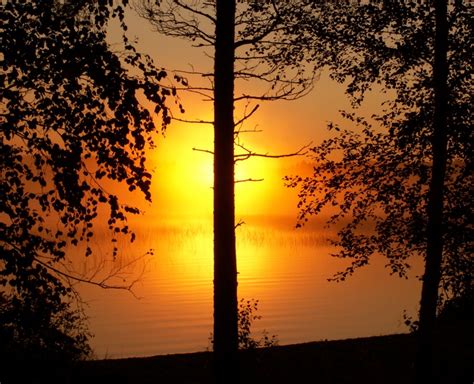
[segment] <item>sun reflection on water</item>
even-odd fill
[[[255,332],[259,333],[264,327],[272,334],[277,334],[281,344],[300,342],[322,339],[331,339],[403,332],[402,313],[405,308],[410,313],[416,311],[419,283],[415,278],[404,280],[389,276],[388,272],[383,270],[384,260],[375,258],[371,266],[360,271],[349,281],[342,283],[329,283],[326,279],[345,266],[345,261],[327,256],[332,250],[325,242],[326,233],[312,229],[293,230],[291,218],[262,220],[255,217],[244,217],[245,224],[237,228],[237,242],[240,297],[259,299],[259,314],[263,316],[262,320],[255,323]],[[125,241],[120,243],[122,261],[144,253],[152,247],[155,255],[146,257],[133,267],[128,277],[132,278],[138,273],[145,271],[134,288],[135,297],[127,292],[102,290],[89,287],[81,287],[84,298],[90,302],[91,327],[96,336],[93,342],[98,357],[140,356],[205,350],[209,345],[208,338],[212,330],[212,228],[210,219],[187,219],[181,218],[138,228],[136,242],[131,245]],[[104,234],[101,247],[104,251],[107,240]]]

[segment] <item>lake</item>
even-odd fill
[[[259,300],[258,313],[262,318],[253,324],[254,337],[260,337],[264,329],[271,335],[277,335],[280,345],[328,339],[338,339],[406,332],[407,328],[403,323],[403,310],[412,315],[416,314],[421,286],[416,276],[420,273],[421,262],[416,262],[408,280],[390,275],[383,257],[374,257],[370,266],[358,271],[352,278],[340,283],[326,281],[335,273],[343,269],[347,261],[329,256],[335,250],[325,241],[331,234],[317,224],[298,230],[294,229],[294,219],[289,217],[260,218],[248,216],[237,230],[238,247],[239,298]],[[90,327],[93,334],[92,344],[97,358],[113,358],[202,351],[210,347],[209,337],[212,331],[212,228],[209,221],[177,217],[137,228],[137,239],[131,246],[125,239],[119,242],[121,256],[115,266],[122,266],[153,248],[154,256],[144,255],[120,276],[130,281],[137,280],[132,293],[121,290],[107,290],[83,285],[79,289],[87,304],[86,311],[90,317]],[[97,257],[92,257],[80,268],[93,270],[107,254],[108,236],[97,236],[94,246]]]

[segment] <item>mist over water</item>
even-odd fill
[[[317,223],[302,229],[294,230],[294,219],[289,217],[245,217],[237,230],[237,242],[239,281],[238,292],[240,298],[260,300],[258,313],[263,318],[254,323],[253,331],[258,338],[264,329],[271,335],[276,335],[281,345],[327,339],[338,339],[406,332],[403,322],[403,310],[414,316],[417,310],[420,286],[418,279],[421,263],[415,259],[409,280],[390,275],[385,260],[375,256],[369,266],[357,272],[352,278],[340,283],[326,281],[336,272],[344,269],[348,262],[329,255],[336,250],[329,246],[326,239],[334,235]],[[132,245],[125,239],[119,240],[120,254],[116,264],[106,264],[116,268],[138,258],[115,282],[138,280],[133,289],[134,294],[120,290],[107,290],[84,285],[79,288],[84,300],[88,302],[87,311],[90,317],[90,327],[95,336],[92,343],[97,358],[112,358],[201,351],[210,347],[209,338],[212,331],[212,289],[213,273],[212,250],[212,226],[209,220],[181,219],[161,221],[156,225],[137,226],[137,239]],[[97,235],[94,249],[96,254],[87,261],[87,267],[81,260],[76,265],[93,270],[100,260],[107,259],[110,239],[106,233]],[[151,248],[155,250],[153,256],[144,254]]]

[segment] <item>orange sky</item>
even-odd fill
[[[172,122],[165,135],[157,137],[157,148],[149,154],[148,165],[153,172],[153,204],[146,208],[148,215],[158,216],[188,215],[207,216],[212,215],[212,156],[205,153],[193,151],[193,147],[211,150],[213,145],[212,126]],[[341,121],[338,110],[349,109],[350,103],[345,95],[343,86],[330,80],[324,72],[310,94],[296,101],[285,101],[265,102],[251,119],[246,122],[246,129],[257,128],[263,132],[242,134],[242,138],[248,147],[257,152],[277,154],[294,152],[310,142],[316,144],[329,135],[325,127],[328,121]],[[284,187],[282,177],[288,173],[293,174],[298,171],[298,164],[305,164],[306,158],[271,159],[255,158],[239,164],[236,170],[236,178],[265,178],[262,182],[239,183],[236,188],[236,203],[237,215],[260,214],[296,215],[297,192]],[[151,55],[159,66],[172,69],[212,71],[212,60],[205,56],[201,49],[192,47],[188,42],[174,38],[164,37],[153,31],[149,23],[130,12],[128,37],[138,37],[140,50]],[[212,106],[210,102],[204,102],[195,95],[181,93],[180,98],[187,112],[181,118],[212,120]],[[378,94],[374,93],[368,102],[368,106],[377,104]],[[253,83],[247,82],[245,92],[253,91]],[[112,41],[116,29],[112,27]]]

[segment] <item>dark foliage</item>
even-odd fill
[[[139,209],[121,203],[117,195],[106,190],[104,183],[123,183],[130,191],[138,190],[150,201],[150,176],[145,167],[146,148],[153,147],[152,133],[157,130],[151,113],[139,100],[147,100],[157,114],[161,112],[163,130],[169,121],[165,100],[171,92],[157,83],[167,74],[154,66],[150,58],[137,52],[124,33],[122,37],[123,46],[120,52],[114,52],[105,39],[109,19],[116,18],[125,32],[124,9],[127,1],[89,1],[67,2],[47,0],[2,3],[0,14],[0,106],[0,284],[5,291],[2,307],[2,333],[16,345],[19,354],[25,349],[34,354],[43,351],[53,357],[60,356],[74,358],[87,354],[87,334],[82,327],[81,313],[73,310],[68,303],[73,296],[70,283],[79,277],[65,267],[68,251],[83,243],[85,256],[91,255],[90,242],[94,235],[93,229],[100,212],[104,212],[115,241],[118,234],[129,234],[134,239],[126,223],[126,214],[137,214]],[[115,243],[111,250],[115,257],[118,249]]]
[[[45,295],[36,297],[24,298],[1,295],[0,300],[0,358],[3,366],[0,376],[1,382],[10,383],[47,382],[50,378],[55,376],[58,369],[66,370],[72,362],[89,358],[93,355],[89,343],[90,332],[88,332],[86,320],[81,309],[73,309],[71,303],[51,300]],[[29,368],[24,370],[18,370],[18,364]]]
[[[238,346],[239,350],[254,350],[257,348],[263,348],[277,346],[278,344],[278,340],[276,335],[270,336],[266,330],[263,330],[261,338],[255,338],[252,330],[252,326],[256,320],[260,320],[262,316],[257,314],[259,301],[254,299],[240,299],[238,307]],[[212,345],[214,342],[213,333],[209,339],[209,340]]]
[[[437,320],[440,327],[447,326],[451,326],[458,327],[460,323],[466,325],[463,330],[469,332],[474,320],[474,292],[471,290],[463,293],[463,295],[453,298],[444,302],[439,311]]]
[[[331,217],[329,224],[343,223],[343,219],[350,218],[349,222],[339,232],[339,238],[334,243],[340,250],[337,256],[352,259],[352,265],[346,270],[336,275],[336,279],[343,280],[358,268],[368,264],[371,255],[378,253],[386,256],[392,272],[404,276],[410,266],[409,257],[425,256],[426,247],[428,195],[432,157],[431,138],[433,127],[434,97],[432,80],[433,66],[434,11],[429,2],[374,2],[365,6],[341,5],[337,7],[316,5],[302,32],[306,38],[306,46],[284,48],[285,57],[294,58],[304,55],[308,60],[315,60],[318,66],[329,68],[334,79],[347,84],[347,91],[356,107],[362,102],[365,94],[377,85],[387,95],[383,111],[369,120],[348,112],[343,114],[354,129],[348,130],[329,124],[335,136],[313,149],[311,156],[315,163],[313,175],[307,178],[295,177],[286,179],[290,186],[299,188],[300,204],[299,226],[327,206],[334,206],[337,213]],[[441,285],[446,296],[458,296],[473,285],[474,262],[471,256],[473,236],[471,214],[473,208],[470,196],[472,181],[472,65],[469,52],[472,48],[472,5],[458,1],[449,7],[449,72],[448,149],[443,230],[444,242]]]
[[[252,336],[252,326],[256,320],[260,320],[262,316],[255,313],[258,311],[258,300],[253,299],[249,300],[241,299],[239,303],[238,320],[238,329],[239,349],[246,350],[258,348],[275,346],[278,344],[278,340],[275,335],[269,336],[268,332],[264,329],[262,337],[257,339]]]

